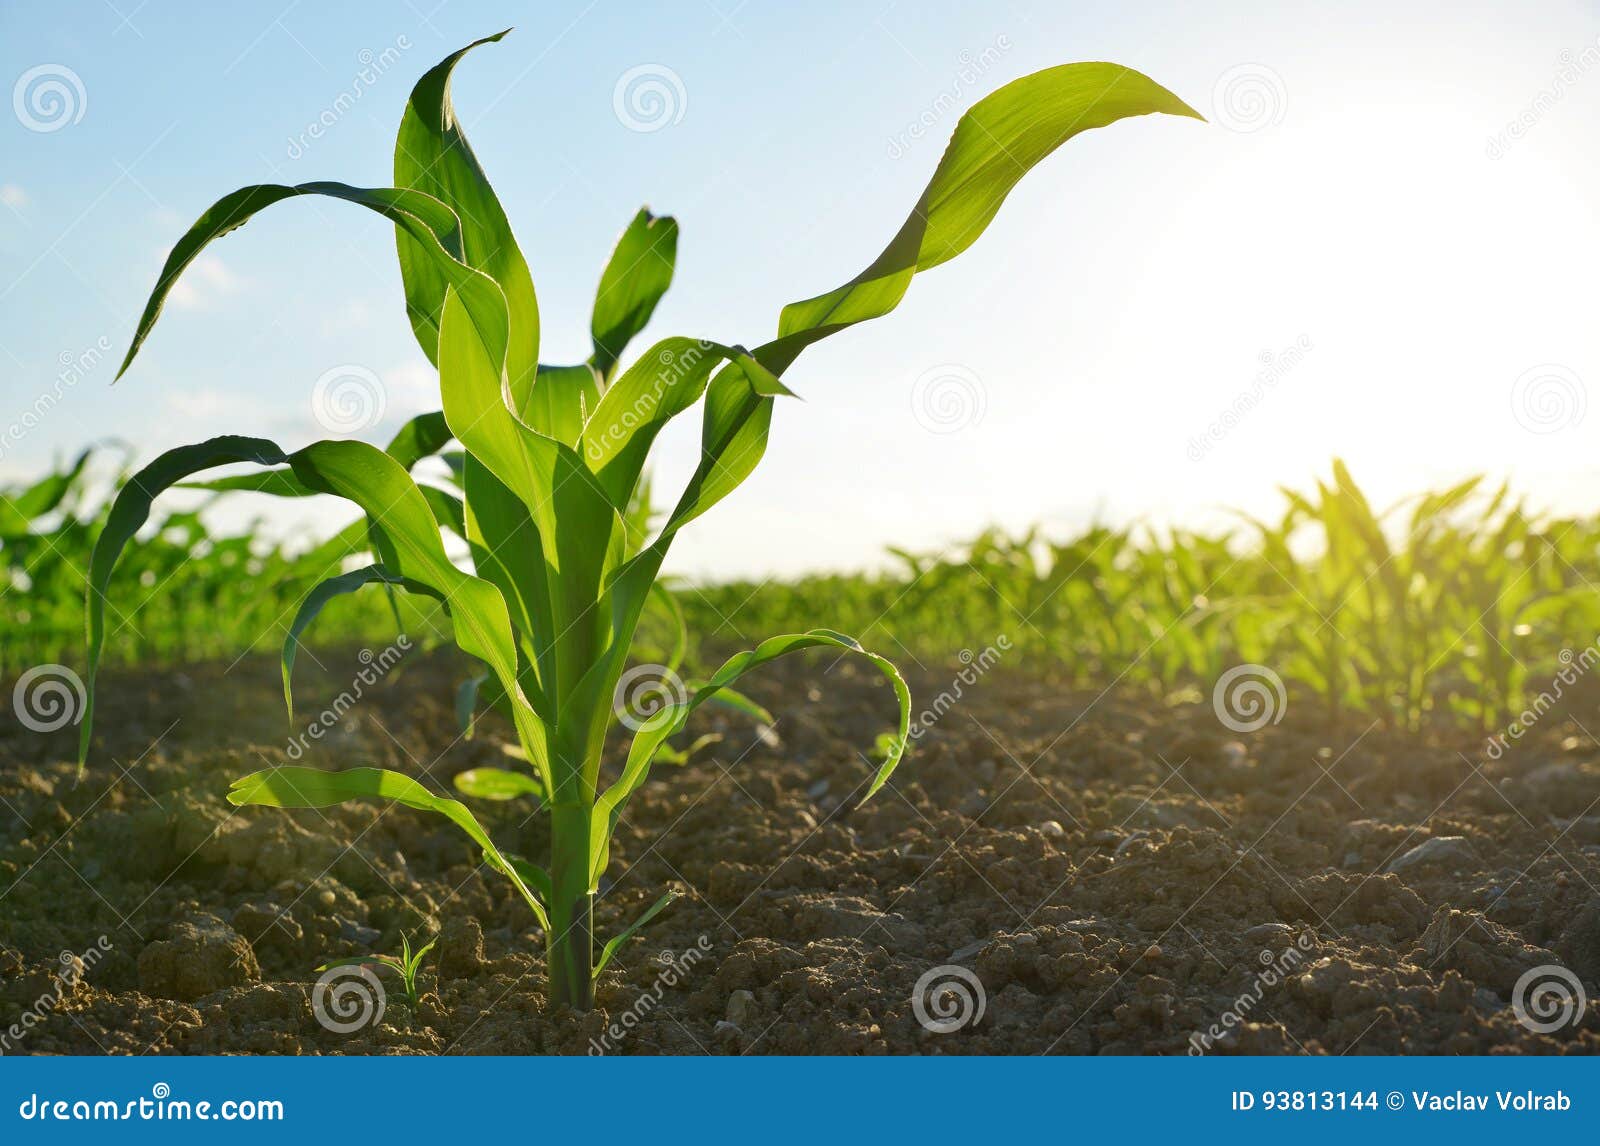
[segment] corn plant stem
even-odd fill
[[[593,957],[592,897],[589,890],[589,853],[592,806],[581,804],[555,804],[552,809],[551,864],[552,898],[549,908],[551,926],[546,938],[550,999],[553,1005],[567,1005],[583,1012],[591,1008],[593,1001],[592,975]]]

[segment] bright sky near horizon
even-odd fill
[[[477,51],[456,71],[455,106],[517,230],[539,290],[544,361],[579,361],[587,352],[588,308],[610,243],[641,203],[682,225],[676,283],[633,353],[668,333],[755,344],[771,336],[782,304],[839,285],[874,258],[919,195],[961,110],[1007,80],[1059,62],[1106,59],[1136,67],[1183,97],[1211,122],[1148,116],[1076,138],[1025,180],[970,252],[917,280],[899,311],[810,350],[785,378],[805,400],[780,404],[766,461],[750,481],[676,542],[675,571],[714,579],[873,565],[886,545],[930,549],[996,524],[1067,530],[1100,519],[1216,524],[1223,506],[1274,512],[1276,483],[1304,486],[1342,455],[1379,504],[1478,471],[1506,477],[1537,506],[1600,509],[1591,386],[1600,382],[1593,266],[1599,253],[1600,12],[1590,3],[894,3],[547,3],[227,4],[69,0],[0,7],[0,74],[13,100],[0,110],[0,484],[32,475],[95,438],[127,438],[142,457],[221,432],[260,433],[292,447],[329,433],[316,417],[319,380],[379,380],[384,411],[358,435],[381,443],[405,417],[438,406],[431,371],[408,331],[388,226],[358,209],[299,201],[277,207],[218,243],[188,274],[129,377],[108,386],[166,250],[208,204],[243,183],[324,179],[387,185],[394,132],[409,86],[435,61],[479,36],[516,24],[511,37]],[[275,529],[332,528],[338,509],[249,498],[219,512],[225,521],[269,513]],[[698,420],[666,435],[657,488],[675,490],[693,466]],[[99,348],[104,359],[61,388],[62,364]],[[20,424],[42,395],[61,389],[45,414]]]

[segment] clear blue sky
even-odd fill
[[[190,275],[129,378],[108,382],[167,248],[208,203],[242,183],[320,179],[386,185],[396,119],[413,80],[450,50],[509,24],[518,30],[458,69],[455,103],[513,221],[538,283],[547,362],[582,358],[595,277],[618,230],[641,203],[680,218],[678,281],[647,335],[694,334],[753,344],[771,335],[782,303],[837,285],[878,253],[932,171],[959,108],[1013,77],[1068,59],[1110,59],[1147,71],[1214,121],[1138,120],[1075,140],[1029,178],[972,252],[916,282],[902,310],[809,352],[788,377],[806,401],[782,406],[765,468],[678,544],[677,569],[705,577],[868,565],[887,543],[922,548],[969,535],[989,522],[1073,527],[1090,518],[1213,521],[1217,506],[1270,507],[1274,482],[1305,483],[1339,452],[1383,500],[1478,469],[1509,475],[1540,503],[1591,510],[1600,504],[1595,429],[1585,387],[1600,378],[1596,299],[1600,14],[1582,3],[808,3],[553,3],[216,4],[89,0],[0,8],[0,76],[14,101],[0,116],[0,424],[15,422],[71,359],[103,342],[113,350],[0,456],[0,481],[39,471],[55,455],[107,434],[133,439],[143,455],[223,431],[264,433],[292,446],[322,435],[311,413],[316,380],[335,367],[358,365],[383,379],[388,409],[372,440],[431,402],[429,374],[404,322],[390,232],[376,217],[330,204],[286,203],[226,239]],[[631,131],[613,107],[619,77],[644,64],[672,71],[672,121],[652,132]],[[383,74],[318,139],[295,142],[387,50]],[[25,80],[69,73],[66,110],[29,108]],[[693,428],[668,440],[658,480],[672,488],[694,460]],[[936,122],[920,140],[905,133],[926,112]],[[1244,410],[1235,427],[1208,432],[1228,409]],[[303,505],[278,526],[307,523]]]

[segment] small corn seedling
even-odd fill
[[[911,702],[895,667],[839,632],[824,628],[772,637],[734,656],[702,682],[662,701],[643,721],[620,718],[614,701],[647,603],[661,596],[660,567],[677,533],[739,486],[763,456],[774,408],[792,393],[780,378],[808,345],[896,308],[915,274],[952,260],[976,240],[1024,173],[1078,133],[1149,112],[1200,118],[1176,96],[1135,71],[1107,63],[1069,64],[1018,78],[963,114],[928,186],[900,230],[870,266],[841,287],[783,308],[776,339],[752,350],[687,336],[663,339],[623,370],[622,348],[644,327],[669,279],[677,226],[642,212],[623,234],[601,281],[592,324],[594,355],[578,368],[539,366],[539,313],[529,267],[449,101],[451,71],[473,44],[430,70],[412,92],[398,132],[392,187],[366,189],[335,182],[248,186],[217,201],[174,246],[143,314],[120,373],[127,371],[179,276],[209,243],[282,200],[315,195],[366,207],[394,223],[408,316],[422,350],[438,369],[443,409],[416,417],[386,450],[354,440],[324,440],[294,451],[257,437],[226,436],[168,451],[121,489],[93,553],[88,594],[89,686],[79,756],[90,745],[94,677],[105,632],[105,590],[119,555],[147,518],[155,495],[212,467],[241,462],[273,467],[242,484],[271,494],[336,494],[364,510],[373,563],[326,580],[308,594],[284,647],[285,682],[299,635],[328,599],[374,584],[444,602],[458,647],[483,665],[483,683],[469,707],[492,706],[510,718],[527,771],[476,777],[480,784],[540,795],[549,811],[551,840],[546,867],[503,855],[469,808],[399,773],[364,766],[333,772],[303,767],[275,767],[237,779],[227,796],[233,804],[306,809],[365,799],[394,802],[449,818],[514,886],[545,933],[551,1000],[583,1009],[591,1005],[594,981],[621,943],[667,903],[665,896],[595,954],[591,911],[619,817],[666,744],[697,707],[775,657],[821,647],[863,656],[889,679],[899,705],[898,733],[865,787],[864,800],[886,783],[904,752]],[[649,450],[664,425],[703,400],[700,465],[652,538],[646,535],[644,476]],[[419,485],[410,470],[456,441],[456,488]],[[619,722],[632,734],[618,775],[603,777],[603,747]],[[456,534],[470,550],[471,573],[447,556],[440,531]]]
[[[345,958],[331,961],[314,968],[318,973],[349,966],[360,966],[391,970],[400,976],[407,1001],[414,1008],[420,999],[417,981],[423,960],[438,941],[437,937],[414,952],[410,948],[408,937],[402,934],[402,950],[399,956],[377,954]]]

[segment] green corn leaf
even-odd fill
[[[604,617],[596,606],[615,540],[619,546],[622,534],[620,517],[575,449],[532,430],[517,420],[505,403],[495,357],[479,336],[482,328],[469,319],[470,300],[451,291],[446,296],[440,329],[439,364],[445,415],[468,454],[523,503],[537,531],[544,562],[554,636],[554,679],[543,684],[560,701],[592,659],[604,629]]]
[[[424,959],[439,941],[437,936],[413,953],[406,953],[405,960],[408,977],[414,978]]]
[[[437,454],[453,439],[442,411],[432,411],[412,418],[397,432],[384,450],[409,472],[422,459]]]
[[[370,584],[379,583],[401,587],[408,591],[443,602],[443,595],[430,586],[395,574],[378,565],[369,565],[319,582],[302,601],[288,631],[281,652],[281,672],[288,719],[293,722],[292,673],[301,634],[312,623],[329,601],[339,596],[353,593]]]
[[[80,727],[78,765],[80,777],[86,764],[93,725],[96,676],[105,639],[105,614],[108,584],[123,549],[147,520],[155,496],[194,473],[220,465],[245,462],[267,465],[283,464],[289,459],[275,443],[262,439],[229,436],[168,451],[133,476],[116,496],[92,552],[87,590],[86,617],[88,649],[84,712]]]
[[[305,486],[288,467],[198,481],[178,483],[177,488],[216,492],[254,492],[273,496],[294,498],[314,496],[318,491]]]
[[[662,744],[657,750],[654,763],[662,763],[677,766],[685,765],[704,748],[724,740],[720,733],[706,733],[694,739],[691,743],[681,750],[667,744]],[[889,734],[885,733],[884,737],[889,739]]]
[[[433,486],[419,484],[418,488],[427,504],[435,520],[441,528],[448,530],[465,541],[468,536],[465,521],[465,506],[462,498],[451,493]]]
[[[861,801],[865,802],[885,784],[901,760],[908,739],[911,705],[909,690],[897,669],[890,661],[863,648],[854,638],[828,629],[816,629],[803,633],[776,636],[728,659],[685,703],[665,705],[636,732],[620,777],[596,799],[591,838],[591,886],[595,886],[609,859],[610,839],[617,819],[628,798],[642,784],[660,745],[683,728],[693,710],[747,673],[789,653],[815,648],[831,647],[868,658],[891,683],[899,708],[898,725],[891,752],[886,753]]]
[[[462,681],[457,688],[455,696],[455,709],[458,729],[464,739],[472,739],[475,731],[475,720],[479,694],[483,684],[491,677],[486,673],[477,673]]]
[[[424,497],[405,470],[385,453],[360,441],[320,442],[290,456],[265,439],[223,437],[166,452],[134,476],[117,494],[91,557],[87,607],[88,655],[84,716],[80,728],[79,767],[86,763],[94,708],[94,684],[105,636],[106,587],[125,546],[147,519],[154,497],[179,481],[214,466],[244,462],[266,465],[291,464],[297,477],[308,487],[347,498],[361,507],[381,534],[383,564],[440,592],[451,603],[456,641],[463,650],[485,662],[499,677],[510,700],[519,735],[543,778],[550,778],[544,728],[519,687],[516,645],[503,598],[491,583],[461,572],[447,559],[435,520]]]
[[[382,562],[398,573],[429,585],[443,594],[450,604],[456,642],[465,651],[483,661],[499,679],[508,696],[519,736],[543,779],[552,782],[544,727],[520,686],[516,642],[505,600],[492,583],[460,571],[446,556],[436,521],[416,483],[393,458],[372,446],[357,441],[319,442],[294,455],[295,468],[305,482],[355,501],[393,543],[396,559]]]
[[[386,448],[386,452],[409,471],[423,458],[436,454],[452,439],[442,412],[435,411],[414,417],[399,430]],[[242,491],[263,493],[281,497],[301,497],[312,496],[319,492],[306,486],[297,479],[291,469],[284,468],[202,481],[180,483],[179,488],[208,490],[214,492]],[[439,519],[446,524],[460,520],[461,513],[449,511]],[[457,527],[456,532],[464,537],[463,531]],[[423,487],[426,495],[429,487]]]
[[[500,588],[523,644],[522,651],[531,668],[523,683],[537,711],[548,720],[554,721],[554,705],[551,694],[555,677],[553,645],[556,630],[541,539],[525,504],[499,481],[475,458],[464,457],[463,484],[466,494],[468,540],[476,573]]]
[[[395,802],[414,809],[438,813],[453,823],[481,849],[497,869],[508,875],[543,927],[550,927],[543,905],[504,857],[468,808],[457,800],[437,796],[409,777],[385,769],[361,767],[335,772],[297,766],[281,766],[253,773],[233,781],[226,798],[234,806],[266,806],[284,808],[324,808],[355,800],[378,800]]]
[[[1074,135],[1131,116],[1157,112],[1201,118],[1179,98],[1139,73],[1114,64],[1066,64],[1020,78],[981,100],[962,116],[934,175],[903,227],[876,261],[854,279],[832,292],[786,306],[780,318],[779,338],[756,349],[752,355],[767,371],[780,376],[807,346],[853,324],[887,314],[897,306],[915,274],[949,260],[972,244],[987,226],[1010,191],[1031,168]],[[669,530],[699,516],[743,482],[764,454],[771,415],[771,401],[736,367],[721,370],[708,388],[702,436],[702,462],[670,518]]]
[[[741,348],[724,346],[710,341],[678,337],[661,340],[625,371],[606,391],[582,432],[583,455],[618,512],[626,512],[653,441],[666,423],[700,399],[715,368],[725,362],[736,362],[751,389],[769,395],[789,393],[782,383]]]
[[[220,199],[202,215],[172,249],[145,308],[128,351],[117,373],[119,379],[128,369],[154,325],[169,294],[183,272],[211,241],[241,226],[260,211],[283,200],[306,195],[326,196],[366,207],[391,220],[455,288],[476,293],[495,289],[493,282],[460,263],[461,233],[454,211],[437,199],[418,191],[392,188],[365,189],[334,182],[316,182],[292,186],[268,184],[244,187]],[[496,332],[486,332],[485,337],[494,343]],[[506,336],[502,329],[497,336],[502,345]]]
[[[313,496],[321,492],[307,486],[297,478],[292,469],[282,468],[201,481],[179,483],[175,488],[199,490],[218,493],[229,492],[252,492],[281,497],[296,498]],[[461,498],[432,486],[418,485],[440,526],[465,539],[464,508]]]
[[[405,975],[405,963],[393,956],[378,954],[372,954],[336,959],[317,966],[313,970],[318,973],[341,967],[354,966],[367,966],[390,969]]]
[[[464,794],[475,798],[496,801],[506,801],[531,795],[537,797],[544,793],[538,781],[527,774],[499,768],[482,767],[467,770],[455,775],[453,782],[455,788]]]
[[[594,349],[591,361],[604,377],[610,375],[628,343],[645,328],[662,296],[670,287],[674,273],[679,227],[671,216],[655,216],[646,208],[641,208],[617,241],[600,280],[592,313],[591,332]]]
[[[515,872],[520,879],[537,893],[543,902],[549,903],[553,896],[553,884],[547,871],[518,855],[507,852],[495,857],[485,853],[485,860],[493,866],[504,864],[505,868]]]
[[[615,954],[626,941],[638,932],[663,910],[679,897],[679,892],[673,891],[661,896],[631,924],[621,932],[605,943],[599,958],[593,966],[591,974],[596,980]]]
[[[651,587],[650,598],[667,618],[672,630],[672,644],[663,664],[668,672],[676,672],[687,654],[689,641],[688,626],[682,607],[677,598],[666,585],[658,581]]]
[[[451,208],[460,219],[461,259],[493,280],[503,293],[509,319],[509,336],[501,352],[511,393],[520,396],[533,387],[538,366],[539,316],[532,278],[504,211],[459,124],[450,99],[450,78],[455,65],[473,48],[502,39],[506,31],[479,40],[445,58],[421,78],[410,95],[396,139],[394,158],[395,186],[421,191]],[[459,286],[414,234],[397,230],[396,240],[408,312],[417,339],[429,360],[437,363],[439,331],[447,288]]]
[[[570,446],[577,444],[586,418],[599,404],[603,380],[595,367],[585,363],[571,366],[540,365],[535,386],[521,398],[517,413],[530,428]]]
[[[774,723],[774,718],[768,710],[750,698],[730,687],[722,686],[713,692],[711,701],[740,713],[763,725],[770,725]],[[703,682],[688,682],[687,687],[692,692],[696,692],[705,687]]]
[[[1202,118],[1174,94],[1135,70],[1109,63],[1071,63],[1021,77],[980,100],[961,117],[934,174],[904,225],[877,259],[851,281],[830,292],[784,307],[777,341],[756,356],[780,374],[805,346],[855,323],[885,315],[897,306],[915,273],[940,265],[967,249],[987,227],[1014,186],[1039,162],[1072,137],[1127,117],[1156,113]]]

